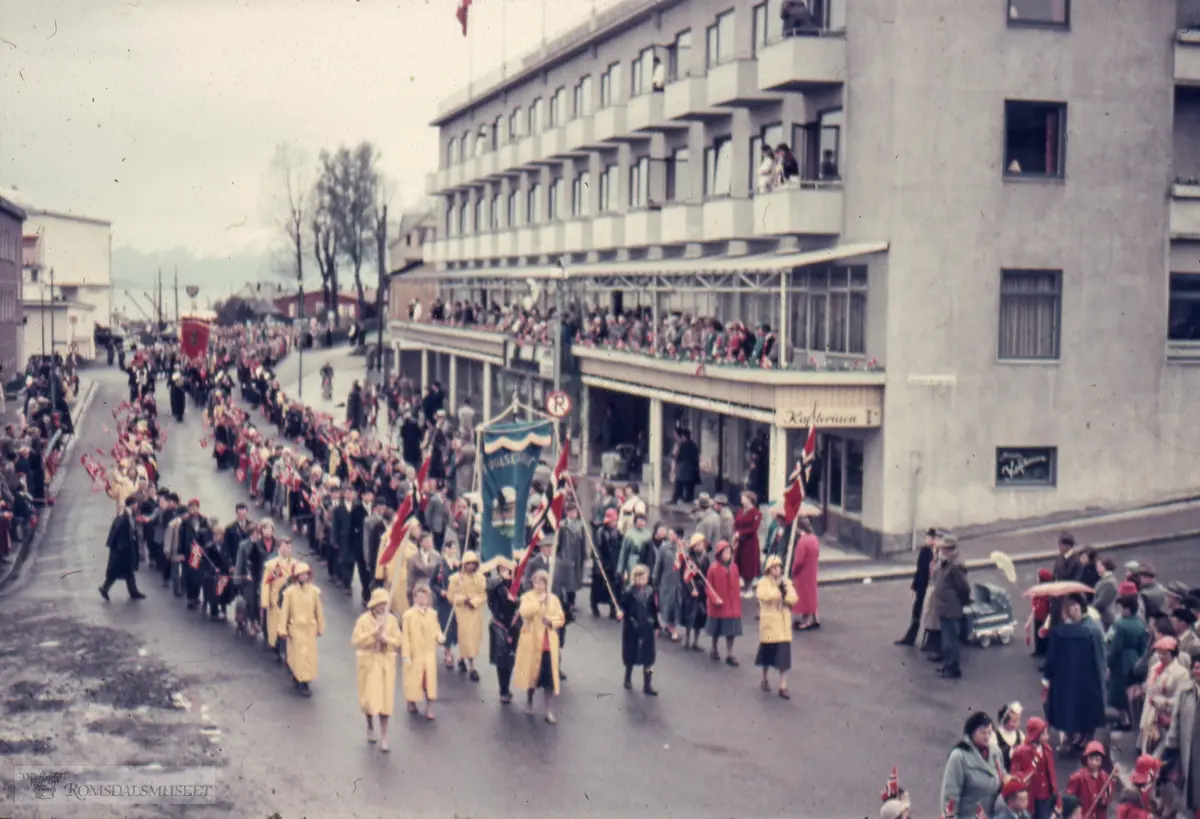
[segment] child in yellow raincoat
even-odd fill
[[[417,713],[417,700],[424,699],[426,704],[425,719],[434,721],[433,704],[437,698],[438,648],[443,639],[436,612],[430,605],[432,594],[428,585],[419,583],[413,590],[413,607],[408,609],[402,617],[402,629],[401,652],[404,664],[403,677],[403,686],[408,712]]]
[[[392,525],[406,527],[402,541],[392,558],[385,565],[382,561],[385,546],[381,545],[375,576],[391,593],[390,611],[398,617],[402,616],[408,608],[407,588],[408,584],[408,564],[418,551],[418,543],[422,526],[416,518],[412,518],[407,521],[396,520]],[[390,527],[384,534],[380,544],[386,544],[389,540],[391,533]]]
[[[783,575],[783,562],[777,554],[767,558],[763,575],[756,587],[756,596],[760,604],[759,641],[756,664],[762,668],[761,690],[770,692],[768,674],[770,668],[775,667],[779,673],[778,695],[785,700],[790,698],[786,675],[791,666],[791,644],[792,636],[791,609],[798,599],[792,580]]]
[[[534,695],[537,688],[545,690],[546,721],[553,725],[557,720],[552,710],[553,698],[560,690],[559,661],[559,639],[557,630],[565,624],[565,615],[559,599],[549,591],[549,573],[540,569],[533,576],[533,588],[522,596],[518,611],[522,622],[513,673],[512,687],[527,690],[527,714],[534,714]]]
[[[294,582],[284,591],[280,617],[278,636],[287,639],[286,658],[297,689],[303,696],[311,696],[310,683],[316,678],[318,666],[317,640],[324,632],[323,608],[320,597],[320,590],[311,583],[311,569],[307,563],[299,562],[293,568]]]
[[[281,606],[280,595],[286,583],[291,579],[295,562],[292,556],[292,543],[290,538],[284,538],[279,541],[278,555],[266,561],[264,565],[262,582],[259,597],[267,644],[275,650],[277,662],[282,662],[285,644],[278,639],[280,622]],[[273,524],[268,521],[263,523],[264,538],[269,535],[273,537]]]
[[[356,674],[359,705],[366,717],[368,743],[375,743],[374,717],[378,715],[380,724],[380,751],[389,752],[387,735],[389,720],[394,704],[397,653],[402,643],[402,634],[396,617],[388,611],[388,592],[378,587],[372,592],[368,604],[368,610],[359,617],[352,632],[351,643],[356,649]]]
[[[477,683],[480,678],[474,662],[481,646],[485,621],[484,614],[487,608],[487,587],[485,578],[479,570],[480,564],[478,554],[468,550],[463,557],[460,571],[451,576],[447,594],[454,607],[454,616],[456,621],[460,661],[465,661],[469,670],[469,679]]]

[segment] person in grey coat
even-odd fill
[[[1002,764],[991,747],[994,729],[990,716],[983,712],[975,712],[965,722],[963,739],[953,747],[947,760],[942,783],[941,804],[943,813],[952,800],[955,807],[953,816],[959,819],[976,819],[978,809],[982,807],[985,816],[991,816],[1002,786],[1001,775]]]
[[[440,480],[435,489],[429,496],[424,512],[424,525],[432,534],[435,548],[440,552],[445,539],[445,534],[450,522],[450,510],[445,497]]]
[[[1118,592],[1118,584],[1114,574],[1115,562],[1110,558],[1104,558],[1097,563],[1096,568],[1100,577],[1095,585],[1092,605],[1100,615],[1105,630],[1112,626],[1118,615],[1116,603]]]
[[[569,612],[574,608],[576,594],[583,584],[583,571],[588,551],[586,525],[580,518],[580,511],[574,503],[568,502],[558,537],[558,548],[555,571],[560,581],[561,594],[566,595],[562,602]]]
[[[729,509],[728,497],[722,493],[718,493],[713,498],[713,507],[719,519],[719,540],[710,542],[714,547],[717,542],[724,541],[732,544],[734,531],[734,516],[733,511]]]
[[[683,583],[677,560],[684,550],[682,527],[675,527],[669,530],[668,538],[661,543],[651,573],[651,583],[658,595],[659,618],[661,627],[669,633],[673,642],[679,642],[678,626],[683,592]]]
[[[706,493],[701,493],[697,502],[699,513],[695,532],[703,535],[711,550],[721,539],[722,526],[719,512],[713,508],[712,498]]]
[[[476,448],[470,438],[460,438],[454,443],[455,452],[455,485],[456,497],[460,498],[474,490],[475,465],[476,457]]]
[[[1161,757],[1164,751],[1172,752],[1170,756],[1178,758],[1178,766],[1175,770],[1181,803],[1180,808],[1186,807],[1190,813],[1200,809],[1200,757],[1195,752],[1197,711],[1200,704],[1200,657],[1192,658],[1189,668],[1191,682],[1180,693],[1175,702],[1170,726],[1165,741],[1157,753]]]
[[[962,676],[960,664],[960,645],[964,627],[964,607],[971,602],[971,589],[967,576],[967,570],[958,552],[957,540],[951,535],[945,535],[938,545],[938,550],[944,561],[934,580],[933,602],[940,626],[942,666],[939,670],[939,675],[946,678],[958,678]]]

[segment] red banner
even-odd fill
[[[180,336],[180,348],[182,355],[186,358],[194,359],[204,357],[207,352],[211,330],[209,323],[199,319],[188,318],[181,321]]]

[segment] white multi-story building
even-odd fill
[[[53,349],[65,355],[72,348],[88,361],[96,356],[94,334],[97,327],[107,327],[111,324],[112,296],[111,249],[112,239],[111,222],[28,206],[24,229],[24,313],[25,317],[24,356]]]
[[[1196,0],[854,0],[813,0],[811,25],[784,37],[778,0],[630,0],[443,104],[436,118],[441,155],[427,187],[441,200],[438,238],[425,253],[438,270],[422,274],[449,303],[541,303],[561,282],[574,309],[639,315],[657,327],[671,313],[771,325],[780,341],[771,367],[720,365],[583,343],[573,345],[567,367],[587,470],[598,468],[597,439],[643,444],[651,500],[669,499],[672,426],[689,428],[700,446],[706,488],[728,491],[749,484],[777,501],[814,415],[821,439],[813,493],[824,507],[826,532],[874,553],[908,548],[912,532],[926,525],[965,527],[1193,495],[1200,481],[1200,431],[1190,408],[1200,393],[1200,2]],[[537,404],[553,366],[543,352],[481,326],[451,327],[395,321],[392,329],[412,367],[491,408],[517,394]],[[797,157],[799,178],[777,187],[758,185],[761,146],[784,143]]]

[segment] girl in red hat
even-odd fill
[[[1068,780],[1067,793],[1079,799],[1086,817],[1106,817],[1116,788],[1115,776],[1110,772],[1105,772],[1106,755],[1104,747],[1099,741],[1092,740],[1085,748],[1081,766]]]
[[[1054,752],[1048,740],[1048,723],[1040,717],[1030,717],[1026,723],[1026,740],[1012,751],[1010,775],[1023,781],[1029,793],[1033,816],[1037,819],[1048,819],[1054,807],[1058,788]]]

